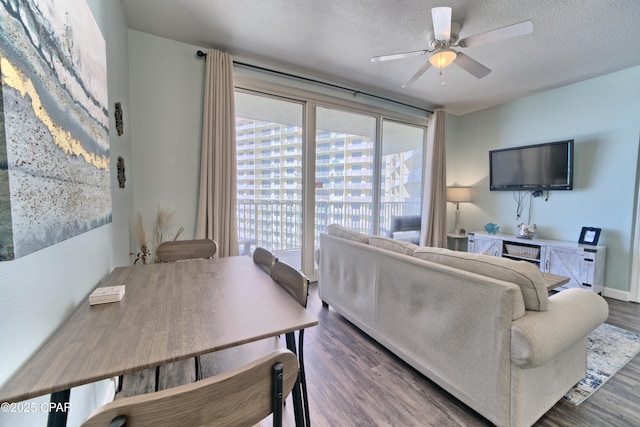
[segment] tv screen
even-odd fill
[[[555,142],[503,149],[489,151],[490,163],[490,191],[522,191],[565,190],[571,190],[573,186],[573,140]]]

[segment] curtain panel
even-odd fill
[[[425,175],[420,243],[421,246],[447,247],[446,226],[446,160],[445,137],[445,110],[436,110],[430,117],[427,132],[427,145],[425,165],[427,171]]]
[[[233,70],[233,61],[230,54],[209,48],[206,58],[201,157],[199,196],[195,238],[210,238],[218,243],[218,256],[223,257],[239,255],[238,247],[236,206],[237,194],[235,112]]]

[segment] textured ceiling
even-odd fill
[[[496,105],[525,96],[627,68],[640,65],[640,0],[468,0],[446,1],[422,0],[262,0],[122,0],[129,28],[206,48],[212,47],[229,52],[238,60],[329,82],[429,109],[442,107],[450,113],[459,115]],[[427,60],[427,55],[372,64],[369,57],[427,48],[428,33],[432,30],[431,7],[451,6],[453,21],[461,24],[461,38],[526,20],[533,21],[533,34],[464,49],[464,53],[493,70],[487,77],[477,79],[454,64],[444,69],[441,77],[438,69],[432,67],[414,84],[406,88],[401,87]]]

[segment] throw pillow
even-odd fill
[[[369,245],[392,251],[407,255],[413,255],[414,252],[419,246],[410,242],[403,241],[387,238],[385,237],[373,236],[368,237]]]
[[[327,233],[330,235],[354,241],[361,243],[368,244],[368,239],[367,235],[351,230],[338,224],[331,224],[327,226]]]
[[[538,267],[531,263],[524,261],[519,261],[487,255],[454,251],[442,248],[420,247],[414,251],[414,256],[419,258],[483,275],[516,284],[520,286],[526,310],[546,311],[548,307],[548,294],[542,274]]]

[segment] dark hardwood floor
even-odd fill
[[[488,421],[406,364],[347,321],[333,309],[323,308],[317,294],[317,287],[314,283],[310,289],[308,308],[319,317],[319,325],[305,331],[304,353],[310,405],[311,423],[314,427],[357,426],[480,426],[491,425]],[[534,425],[538,426],[640,426],[640,355],[638,355],[586,401],[576,407],[561,400]],[[640,333],[640,304],[630,303],[607,299],[610,309],[608,323]],[[284,426],[294,426],[290,397],[286,406]],[[271,425],[269,420],[262,425]]]

